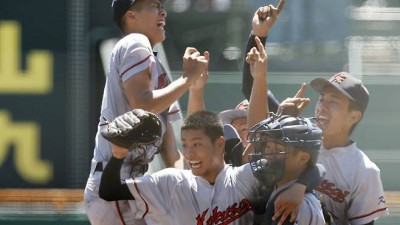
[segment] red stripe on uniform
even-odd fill
[[[178,109],[170,112],[168,112],[168,115],[171,115],[179,112],[181,110]]]
[[[136,182],[134,182],[135,187],[142,200],[145,204],[146,208],[146,210],[142,217],[143,220],[144,218],[147,214],[149,211],[149,207],[147,203],[144,199],[140,193],[140,191],[138,187],[137,186]]]
[[[147,56],[146,58],[139,62],[129,67],[128,69],[121,73],[120,77],[122,78],[123,75],[131,69],[144,62],[148,59],[151,55]]]
[[[118,214],[123,225],[127,225],[126,224],[122,215],[122,213],[119,206],[118,201],[115,201],[115,202],[117,209]]]
[[[370,213],[366,214],[351,218],[349,218],[349,220],[353,220],[358,219],[369,216],[373,214],[381,211],[385,211],[387,208],[386,206],[385,208],[381,208],[374,211]]]

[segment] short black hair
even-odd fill
[[[207,111],[198,111],[186,117],[180,131],[192,129],[197,130],[203,129],[204,130],[206,135],[210,137],[211,141],[213,142],[219,138],[219,137],[224,136],[224,132],[223,125],[219,118],[215,113]]]

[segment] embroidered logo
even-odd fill
[[[221,211],[216,207],[212,210],[212,214],[210,215],[208,219],[206,219],[206,215],[209,209],[204,210],[202,214],[197,216],[196,221],[197,219],[197,225],[227,225],[238,219],[248,212],[252,210],[251,205],[249,201],[245,199],[243,199],[239,204],[235,203],[230,206],[225,210]]]
[[[344,191],[339,188],[335,188],[335,184],[330,182],[329,181],[324,179],[321,183],[316,189],[319,192],[327,195],[333,200],[340,203],[343,203],[346,197],[350,192],[348,191]]]
[[[379,199],[378,205],[381,203],[386,204],[386,201],[384,196],[380,196]]]
[[[329,81],[332,83],[335,82],[339,84],[345,80],[346,78],[347,80],[347,75],[343,73],[339,73],[337,74],[332,77],[331,77]]]

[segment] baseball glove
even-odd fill
[[[127,149],[131,151],[141,146],[145,146],[154,144],[161,138],[162,128],[162,124],[159,118],[154,114],[141,109],[135,109],[115,118],[111,123],[106,121],[105,128],[101,130],[101,135],[106,139],[114,144]]]

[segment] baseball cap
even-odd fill
[[[338,90],[346,96],[351,100],[355,102],[363,113],[364,113],[367,107],[369,99],[369,93],[366,87],[363,85],[361,80],[353,76],[346,72],[341,72],[334,75],[328,80],[321,78],[317,78],[311,81],[310,84],[312,88],[321,94],[326,86],[330,86]]]
[[[242,101],[233,109],[226,110],[219,113],[219,116],[223,124],[231,124],[233,120],[240,118],[246,118],[247,116],[247,111],[249,103],[246,99]]]
[[[136,1],[134,0],[113,0],[112,3],[111,7],[113,11],[113,17],[114,21],[119,27],[121,26],[120,24],[123,16],[133,4]]]
[[[233,120],[240,118],[248,117],[247,116],[247,111],[249,104],[248,100],[244,99],[246,100],[241,101],[235,108],[235,109],[226,110],[219,113],[219,116],[223,124],[231,124]],[[267,93],[269,111],[272,112],[277,112],[277,110],[279,106],[279,102],[270,90],[268,90]]]

